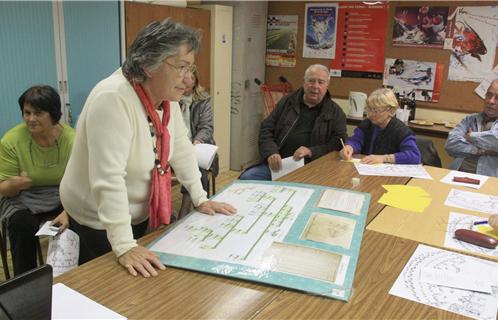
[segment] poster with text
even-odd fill
[[[340,2],[337,26],[337,41],[335,58],[331,60],[330,66],[331,72],[331,76],[342,77],[367,78],[381,79],[384,67],[384,52],[387,22],[388,6],[386,3],[371,5],[367,5],[360,2]]]
[[[383,81],[383,85],[391,88],[402,97],[428,102],[437,102],[440,96],[442,81],[442,75],[444,66],[435,62],[429,62],[389,58],[385,60],[384,76]]]
[[[446,35],[446,31],[449,7],[440,7],[422,6],[420,7],[399,7],[395,8],[393,28],[393,46],[423,47],[436,48],[443,48],[444,42]]]
[[[305,20],[303,52],[303,58],[320,58],[331,59],[335,57],[336,46],[337,16],[338,5],[335,3],[331,4],[327,3],[322,3],[318,4],[306,4],[305,13]]]
[[[456,81],[466,81],[481,82],[488,74],[492,73],[493,63],[495,58],[496,46],[496,37],[498,29],[498,7],[492,6],[483,6],[481,7],[457,7],[450,15],[449,20],[448,35],[445,44],[445,49],[451,49],[452,53],[450,59],[448,79]]]
[[[275,15],[273,16],[268,16],[267,21],[266,53],[265,61],[267,66],[291,67],[295,67],[296,63],[297,30],[298,28],[298,16],[294,15]]]

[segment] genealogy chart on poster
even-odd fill
[[[214,197],[214,201],[227,202],[237,208],[237,213],[231,216],[218,214],[211,216],[194,211],[169,229],[149,247],[157,254],[165,265],[200,271],[287,287],[347,301],[351,293],[351,289],[370,199],[370,194],[353,191],[302,184],[279,182],[236,181]],[[351,199],[357,209],[352,213],[345,210],[344,199]],[[330,190],[333,190],[336,201],[330,199]]]

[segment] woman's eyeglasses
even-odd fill
[[[193,64],[189,66],[188,65],[176,66],[166,61],[163,62],[175,69],[180,76],[184,76],[188,73],[194,73],[196,70],[196,66],[197,65]]]
[[[53,150],[45,151],[45,152],[37,148],[39,150],[35,150],[34,150],[33,145],[33,141],[31,138],[29,149],[30,156],[33,166],[43,168],[51,168],[55,167],[59,164],[60,160],[60,148],[57,140],[55,141],[57,149],[57,155],[55,159]],[[35,151],[36,151],[35,157],[34,154]]]
[[[368,107],[366,107],[365,110],[367,113],[380,114],[385,112],[389,110],[390,108],[376,109]]]

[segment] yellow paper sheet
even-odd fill
[[[418,186],[402,185],[383,185],[381,186],[389,192],[394,192],[404,194],[404,193],[408,193],[412,196],[419,196],[430,197],[430,194],[427,192],[422,188]]]
[[[394,193],[388,192],[381,197],[378,202],[386,205],[404,210],[419,212],[423,212],[429,206],[431,202],[431,198],[425,197],[419,197],[406,193],[407,194]]]
[[[423,189],[417,186],[395,185],[383,185],[383,188],[389,191],[383,195],[377,202],[393,207],[405,210],[417,212],[422,212],[431,204],[431,199],[428,193]]]
[[[484,226],[480,225],[477,227],[477,231],[484,234],[494,238],[498,240],[498,230],[494,230],[493,228],[489,226]]]
[[[344,162],[355,163],[360,163],[361,159],[355,158],[350,159],[352,160],[340,160]]]

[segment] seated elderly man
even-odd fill
[[[482,112],[468,115],[449,134],[445,147],[448,154],[455,158],[450,167],[451,169],[490,176],[498,177],[498,78],[491,83],[486,93],[484,105]]]
[[[316,64],[311,66],[305,71],[303,87],[281,99],[271,114],[262,121],[259,137],[259,150],[261,158],[261,163],[248,169],[239,177],[243,180],[271,180],[271,169],[277,171],[281,169],[282,159],[291,156],[296,160],[304,158],[306,163],[312,161],[334,150],[340,150],[342,147],[340,139],[346,139],[346,116],[340,107],[332,100],[328,91],[329,81],[329,69],[322,65]]]

